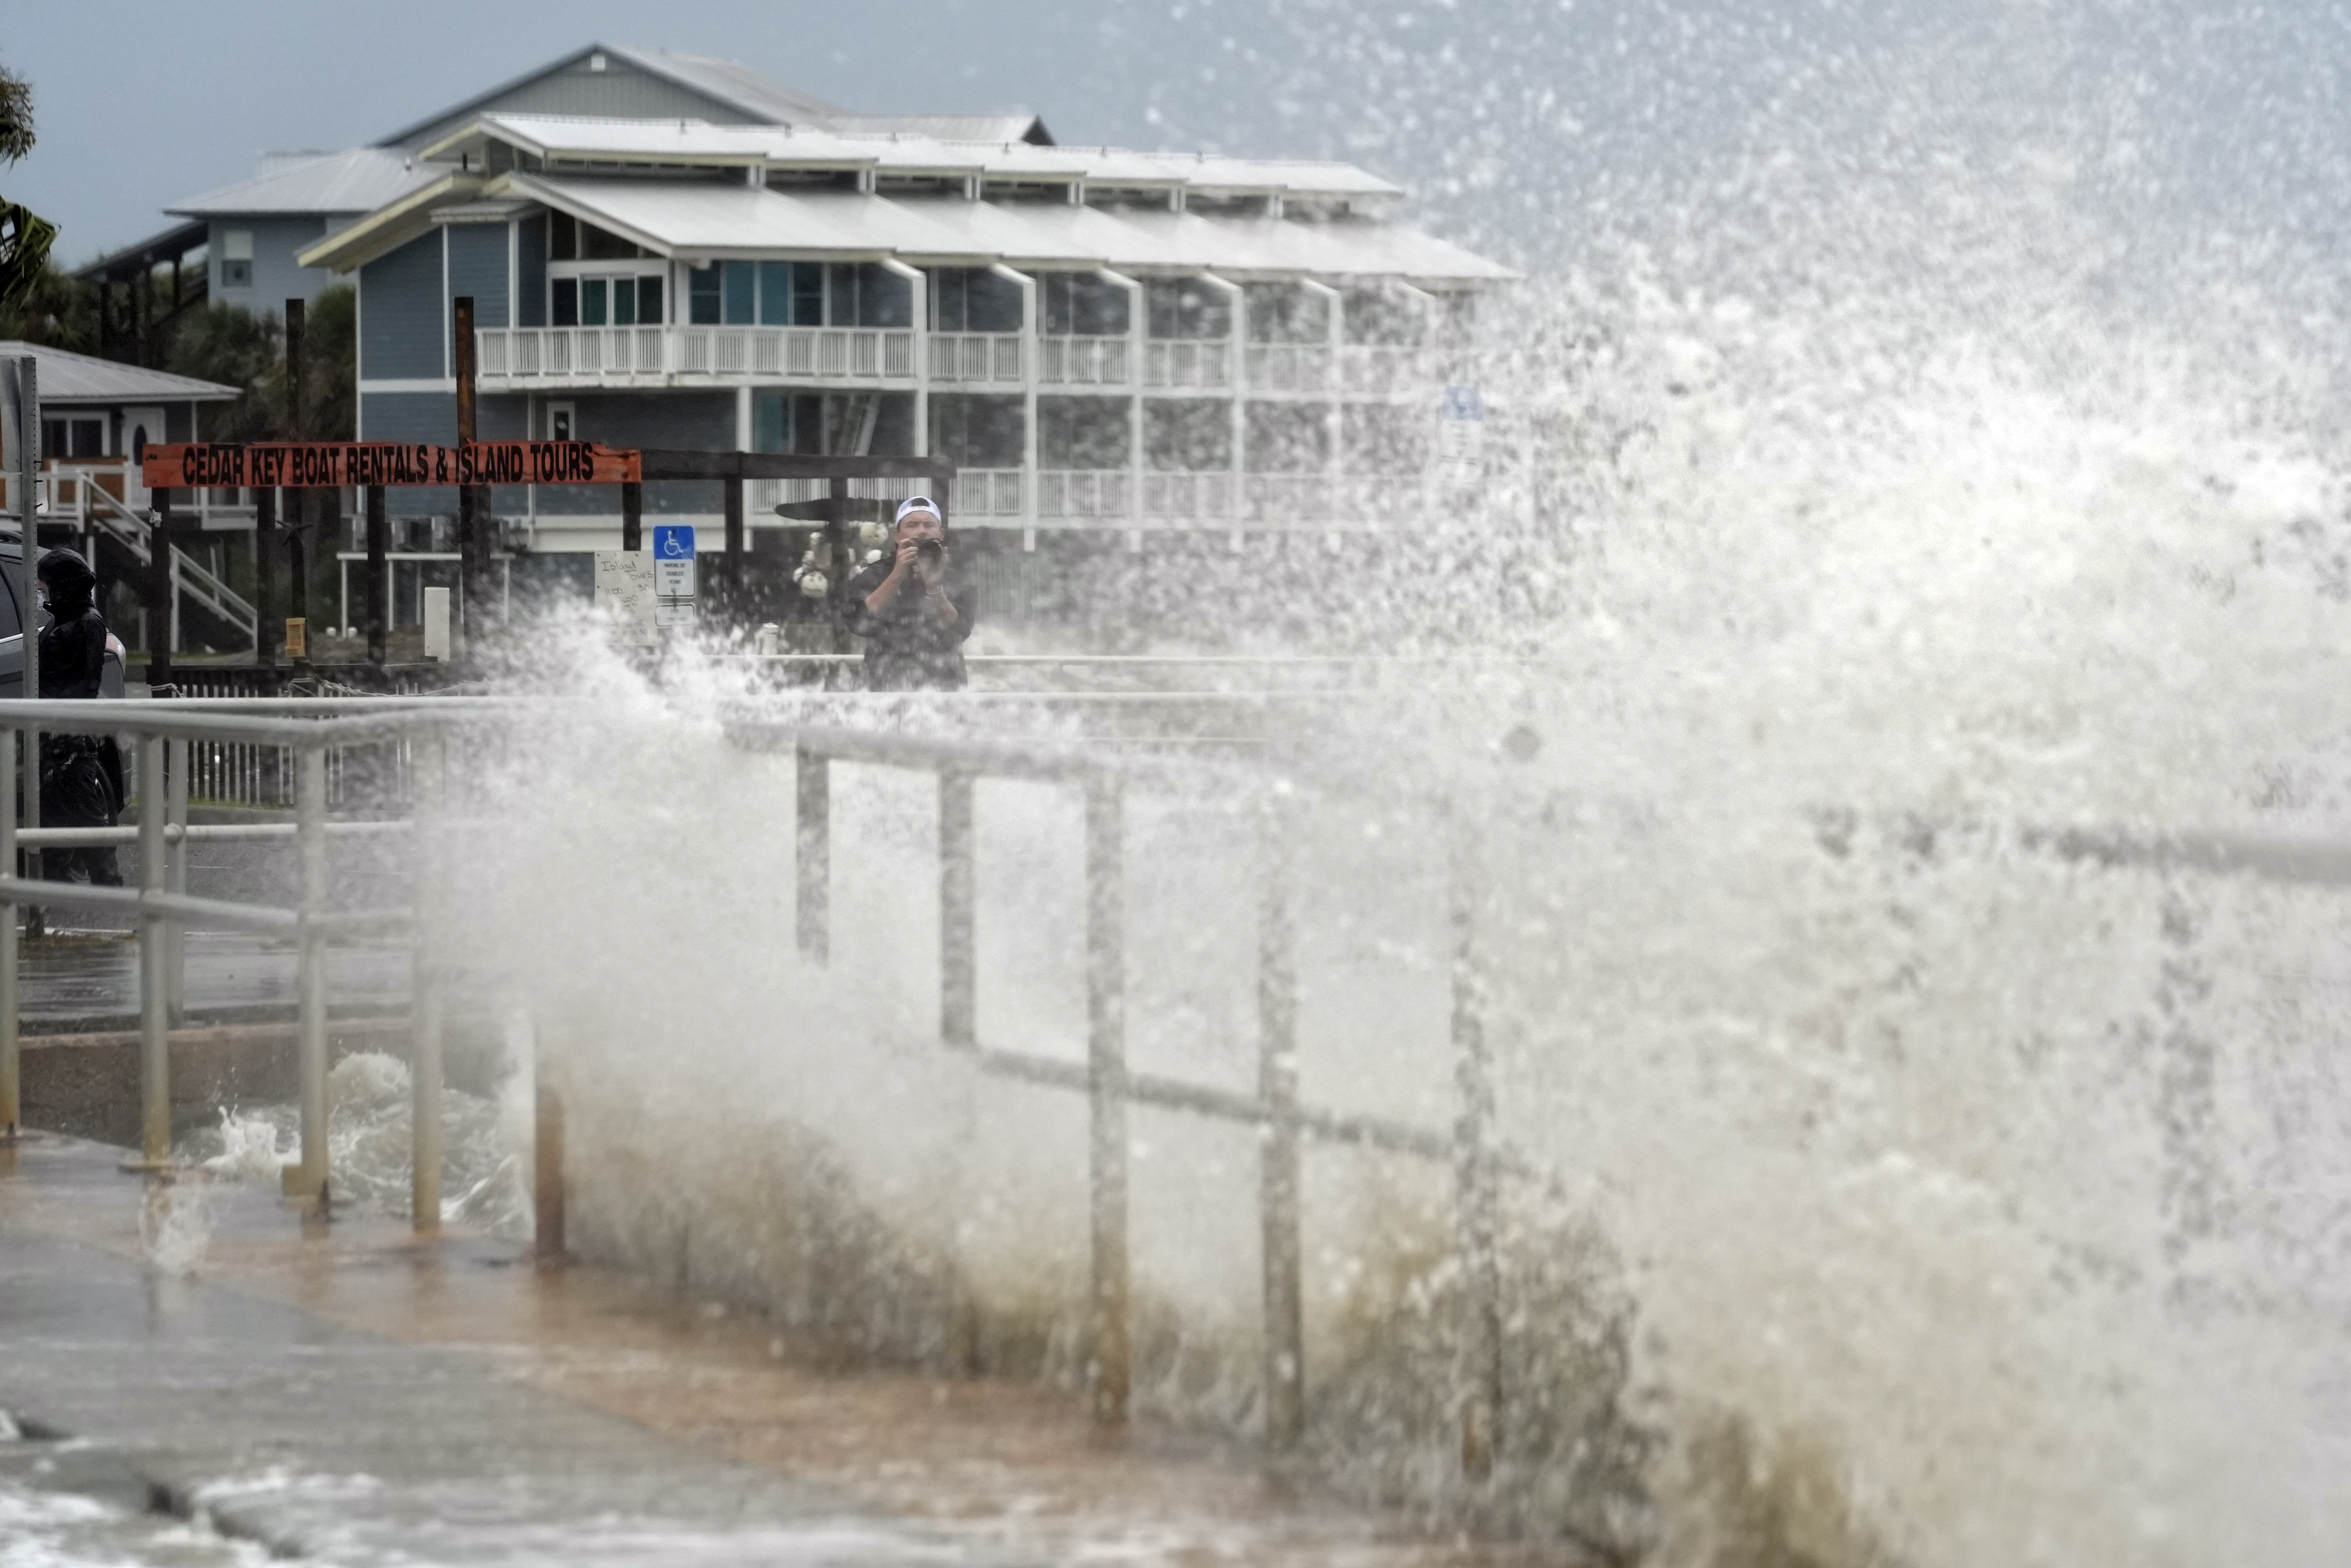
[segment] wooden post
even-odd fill
[[[941,942],[941,1039],[947,1046],[967,1049],[976,1047],[976,851],[974,840],[974,776],[965,769],[943,768],[938,777]]]
[[[1090,1177],[1093,1297],[1092,1390],[1092,1416],[1098,1427],[1123,1427],[1127,1421],[1132,1376],[1131,1309],[1124,1000],[1122,797],[1116,780],[1095,777],[1086,786],[1087,984],[1091,1106]]]
[[[732,625],[738,618],[745,570],[746,536],[744,486],[746,482],[739,474],[723,479],[725,552],[722,584],[716,607],[724,621]]]
[[[1259,811],[1259,1010],[1260,1039],[1259,1095],[1267,1114],[1260,1152],[1261,1238],[1264,1330],[1264,1386],[1267,1445],[1277,1453],[1293,1450],[1302,1439],[1304,1425],[1301,1154],[1298,1113],[1297,992],[1290,840],[1296,818],[1278,798],[1267,800]]]
[[[387,575],[389,547],[387,488],[378,486],[366,489],[365,508],[367,639],[369,662],[380,672],[387,662],[389,609]]]
[[[622,549],[634,554],[643,550],[643,486],[641,483],[624,482],[621,486],[622,526]]]
[[[311,509],[307,490],[290,487],[283,498],[288,571],[287,619],[303,621],[304,630],[301,651],[295,655],[296,669],[306,672],[309,664],[308,586],[310,551],[308,532]],[[285,303],[287,412],[287,439],[299,442],[304,435],[303,368],[306,362],[306,304],[300,298],[289,298]]]
[[[796,926],[798,947],[802,956],[820,966],[829,963],[830,811],[829,800],[829,759],[821,754],[799,747],[796,752],[796,797],[797,817],[796,852]]]
[[[176,589],[173,558],[175,548],[175,522],[172,511],[172,490],[160,486],[151,493],[156,518],[150,531],[151,559],[148,601],[148,679],[151,686],[170,685],[173,681],[172,653],[176,619]]]
[[[458,523],[460,562],[460,619],[465,658],[475,657],[479,639],[486,630],[490,585],[490,543],[486,538],[483,487],[461,486],[458,489]],[[475,305],[472,296],[455,297],[452,311],[454,340],[452,360],[455,386],[457,440],[461,447],[477,440]]]
[[[273,669],[277,666],[282,629],[277,617],[277,556],[278,546],[278,490],[266,486],[253,489],[256,515],[254,543],[256,582],[256,664]]]
[[[1477,901],[1481,892],[1475,841],[1462,824],[1452,824],[1451,917],[1454,936],[1452,1028],[1458,1094],[1455,1150],[1457,1243],[1462,1268],[1459,1403],[1463,1469],[1471,1479],[1486,1479],[1500,1442],[1501,1327],[1497,1181],[1493,1154],[1495,1103],[1489,1050],[1484,1029],[1486,986],[1477,950]]]

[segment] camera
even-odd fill
[[[926,563],[935,563],[941,559],[944,552],[942,542],[927,538],[917,541],[917,553],[920,559]]]

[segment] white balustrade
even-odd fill
[[[1131,515],[1131,476],[1125,470],[1049,470],[1039,473],[1037,517],[1041,519],[1124,519]]]
[[[1232,379],[1229,342],[1222,340],[1152,341],[1146,345],[1145,384],[1152,387],[1177,389],[1224,389],[1230,386]]]
[[[1322,392],[1330,389],[1331,350],[1327,345],[1284,344],[1250,344],[1247,350],[1247,385],[1253,391]]]
[[[1234,512],[1234,476],[1228,471],[1195,473],[1154,473],[1144,476],[1144,514],[1148,518],[1171,521],[1230,520]]]
[[[1050,336],[1040,340],[1039,380],[1041,384],[1123,386],[1128,382],[1129,341],[1123,337]]]

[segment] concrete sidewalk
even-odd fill
[[[117,1457],[175,1511],[207,1514],[222,1533],[256,1540],[272,1552],[346,1564],[664,1563],[922,1564],[981,1561],[983,1554],[855,1506],[841,1497],[529,1385],[496,1344],[419,1346],[343,1323],[299,1305],[165,1271],[136,1256],[141,1231],[193,1246],[201,1224],[225,1255],[268,1249],[258,1231],[298,1224],[263,1192],[189,1183],[160,1189],[143,1212],[140,1185],[116,1171],[117,1153],[98,1145],[37,1136],[16,1152],[13,1177],[0,1182],[0,1403],[31,1436],[78,1439]],[[387,1223],[354,1219],[309,1240],[316,1270],[416,1265],[430,1275],[528,1271],[509,1246],[457,1239],[419,1255]]]
[[[1079,1394],[871,1367],[831,1347],[591,1266],[538,1270],[517,1245],[460,1235],[416,1244],[401,1223],[357,1212],[309,1224],[262,1186],[188,1181],[152,1189],[117,1169],[119,1150],[37,1134],[0,1160],[0,1406],[49,1432],[89,1440],[79,1469],[134,1499],[144,1487],[280,1551],[340,1563],[995,1563],[1244,1564],[1258,1568],[1515,1568],[1577,1561],[1553,1552],[1430,1539],[1408,1519],[1333,1496],[1301,1477],[1270,1475],[1249,1447],[1141,1423],[1118,1442],[1093,1434]]]

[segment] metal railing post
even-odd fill
[[[1260,1038],[1259,1094],[1267,1113],[1260,1151],[1261,1252],[1263,1277],[1265,1420],[1268,1446],[1279,1452],[1295,1448],[1303,1437],[1304,1416],[1301,1166],[1296,1030],[1297,988],[1290,839],[1296,822],[1279,797],[1265,801],[1259,814],[1259,1009]]]
[[[1127,1419],[1131,1381],[1131,1281],[1128,1238],[1128,1156],[1124,1018],[1123,803],[1118,782],[1098,775],[1086,782],[1086,965],[1091,1109],[1090,1174],[1092,1282],[1092,1417],[1098,1426],[1122,1426]]]
[[[171,1137],[169,953],[165,920],[158,911],[147,908],[140,910],[141,1152],[135,1167],[154,1173],[168,1167]],[[138,756],[140,887],[142,894],[162,893],[167,885],[165,835],[168,795],[164,781],[165,738],[151,735],[139,737]]]
[[[1485,1033],[1486,983],[1478,954],[1476,904],[1480,892],[1475,845],[1465,827],[1451,826],[1452,1033],[1458,1103],[1455,1133],[1456,1221],[1463,1282],[1459,1393],[1463,1469],[1467,1476],[1482,1479],[1489,1475],[1500,1441],[1501,1333],[1496,1166],[1493,1155],[1495,1104],[1489,1047]]]
[[[18,906],[13,900],[0,900],[0,1140],[14,1142],[21,1125],[21,1090],[18,1011],[20,997]],[[0,727],[0,756],[5,756],[5,767],[0,768],[0,875],[16,876],[17,791],[15,779],[19,737],[16,728]]]
[[[435,730],[418,737],[413,746],[413,809],[416,878],[416,925],[413,949],[412,1144],[412,1226],[419,1235],[438,1232],[442,1216],[443,1009],[443,924],[444,910],[440,832],[446,750],[444,737]]]
[[[190,849],[185,833],[189,820],[191,742],[184,737],[169,739],[165,750],[165,804],[167,827],[179,831],[166,843],[167,890],[178,896],[187,893]],[[177,919],[165,921],[167,1014],[173,1028],[185,1023],[186,924]]]
[[[305,743],[296,750],[297,830],[300,861],[299,925],[298,928],[298,1051],[300,1161],[285,1175],[285,1191],[324,1208],[329,1199],[328,1110],[326,1099],[327,1033],[323,932],[318,921],[324,914],[327,895],[325,752],[321,744]]]
[[[829,758],[804,746],[797,746],[796,925],[799,950],[803,956],[819,965],[829,964],[830,821]]]
[[[534,1043],[534,1179],[535,1252],[542,1263],[560,1260],[566,1253],[566,1208],[564,1185],[565,1121],[560,1097],[552,1085],[543,1040]]]
[[[941,956],[941,1039],[950,1046],[968,1049],[976,1046],[976,850],[974,837],[974,775],[967,769],[948,768],[939,771],[939,822]]]

